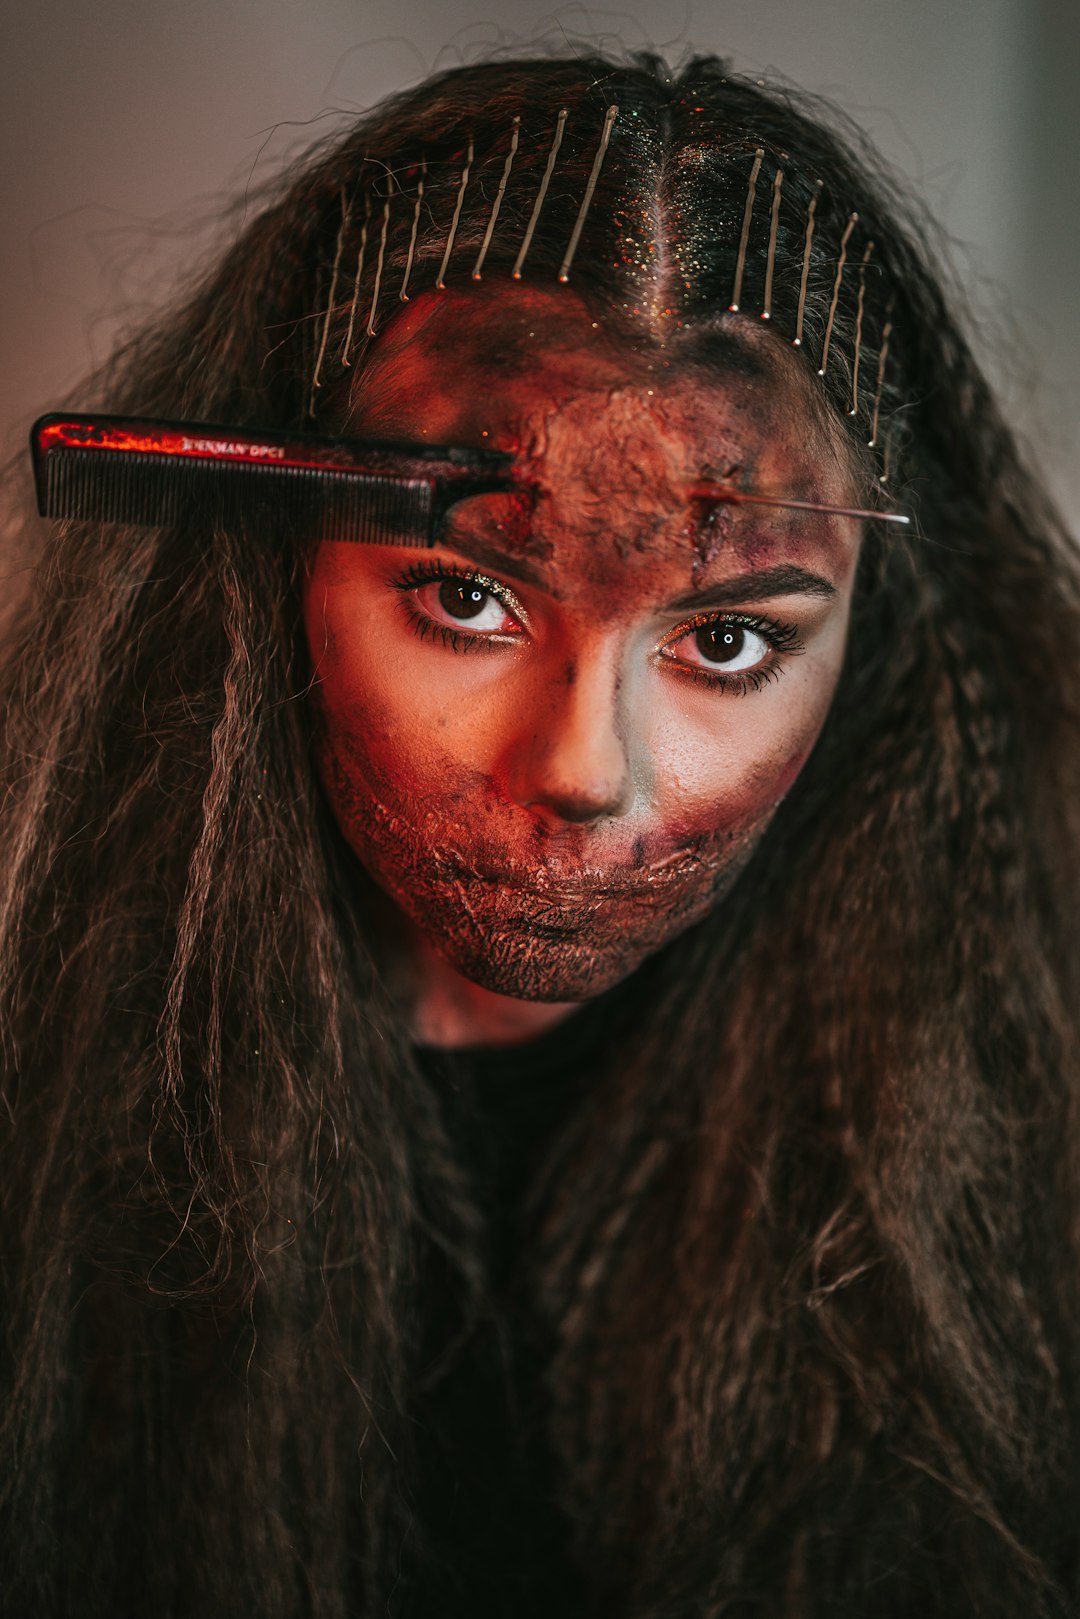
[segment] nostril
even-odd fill
[[[580,823],[622,815],[629,809],[633,796],[630,773],[623,759],[622,767],[607,777],[585,776],[574,779],[549,777],[545,780],[534,781],[532,791],[520,797],[521,804],[543,818],[573,823]]]
[[[547,800],[533,803],[525,806],[548,822],[559,821],[576,824],[585,823],[608,817],[616,812],[604,802],[580,798],[550,796]]]

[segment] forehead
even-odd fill
[[[852,503],[851,477],[840,433],[814,405],[811,382],[798,358],[765,329],[728,320],[676,334],[672,342],[632,341],[622,328],[613,330],[569,288],[528,289],[496,284],[474,290],[428,292],[411,301],[375,341],[355,384],[346,430],[359,436],[510,450],[534,492],[528,510],[495,498],[458,509],[450,528],[585,575],[633,556],[701,569],[733,554],[747,564],[851,552],[854,525],[760,507],[723,508],[703,533],[694,489],[704,480],[811,501]]]
[[[628,443],[652,436],[685,440],[691,458],[767,453],[770,443],[789,451],[796,442],[814,455],[836,460],[838,434],[830,434],[812,403],[811,386],[798,360],[768,333],[730,321],[719,327],[673,333],[673,341],[633,340],[595,312],[570,288],[527,288],[495,283],[465,291],[430,291],[410,302],[375,341],[355,383],[349,410],[349,431],[370,436],[400,436],[445,443],[490,443],[535,453],[537,436],[549,440],[557,421],[574,424],[563,450],[594,436],[593,428]]]

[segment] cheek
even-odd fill
[[[810,754],[825,721],[836,685],[837,671],[831,662],[784,672],[774,684],[741,697],[692,686],[674,713],[669,712],[654,744],[657,769],[658,809],[669,835],[676,838],[739,835],[768,818],[793,785]]]
[[[359,768],[377,793],[422,796],[435,780],[447,785],[448,773],[468,774],[467,726],[462,721],[471,713],[467,705],[454,703],[423,677],[425,660],[410,658],[403,646],[397,614],[373,614],[370,609],[372,581],[336,582],[325,588],[317,575],[305,597],[304,617],[314,676],[313,699],[322,756],[336,755],[352,775]]]

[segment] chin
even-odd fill
[[[619,902],[587,895],[570,900],[512,891],[500,885],[460,884],[427,886],[420,904],[415,890],[399,889],[395,897],[428,943],[462,975],[492,993],[532,1002],[584,1002],[603,994],[634,972],[643,962],[708,911],[716,898],[713,884],[662,905],[646,895]]]
[[[553,1003],[584,1002],[598,997],[630,975],[652,951],[643,949],[632,953],[605,951],[580,941],[555,941],[496,936],[480,942],[480,948],[463,950],[457,940],[453,947],[435,939],[430,941],[459,973],[488,991],[518,1000]]]

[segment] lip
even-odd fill
[[[441,863],[444,875],[454,881],[500,887],[542,898],[579,902],[584,899],[625,897],[677,887],[700,875],[708,864],[697,850],[679,850],[645,867],[604,868],[539,866],[484,869],[455,857],[445,857]]]

